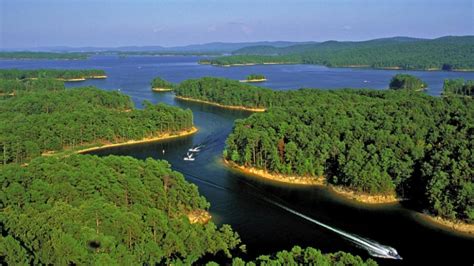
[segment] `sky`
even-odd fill
[[[150,45],[173,46],[214,42],[284,41],[363,40],[386,37],[401,36],[432,38],[448,35],[474,35],[474,0],[272,0],[129,0],[0,0],[0,48],[29,48],[50,46],[93,47],[144,46]]]

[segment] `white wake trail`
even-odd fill
[[[355,243],[368,251],[370,255],[378,257],[396,259],[402,259],[394,248],[390,247],[371,241],[365,239],[345,232],[332,227],[312,218],[305,215],[301,213],[287,207],[277,202],[267,199],[265,199],[269,202],[287,211],[300,217],[316,224],[336,233],[341,235]]]

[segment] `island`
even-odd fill
[[[263,98],[254,98],[254,94],[273,94],[275,91],[268,89],[264,89],[248,84],[243,84],[238,81],[221,78],[207,77],[197,79],[191,79],[181,82],[175,89],[176,98],[183,100],[199,102],[230,109],[236,109],[257,112],[263,112],[266,110],[266,106],[272,106],[265,103]]]
[[[254,83],[263,82],[267,81],[266,77],[264,75],[260,74],[249,74],[245,80],[240,80],[240,82],[247,83]]]
[[[152,91],[157,92],[166,92],[171,91],[174,89],[175,85],[172,83],[162,79],[159,77],[157,77],[153,79],[151,83]]]
[[[422,91],[427,89],[427,83],[418,78],[412,75],[404,74],[396,74],[391,80],[389,84],[389,89],[396,90],[401,90],[401,89],[405,90]]]
[[[219,78],[204,78],[182,82],[176,91],[177,95],[223,105],[265,108],[266,112],[256,113],[245,119],[236,121],[232,132],[228,137],[223,155],[226,164],[238,170],[281,182],[308,185],[327,185],[336,193],[355,200],[375,204],[396,202],[402,200],[417,202],[417,210],[462,225],[454,228],[473,233],[471,195],[465,192],[472,184],[472,168],[468,166],[474,163],[469,151],[474,148],[469,140],[473,118],[474,103],[471,98],[451,97],[439,98],[426,95],[410,89],[380,91],[363,89],[346,89],[334,90],[302,89],[294,91],[275,91]],[[456,113],[455,120],[446,115]],[[448,192],[453,197],[442,197]]]
[[[286,47],[262,46],[251,46],[234,51],[230,56],[222,56],[204,60],[199,63],[223,66],[266,64],[311,64],[324,65],[328,67],[344,67],[386,69],[422,70],[431,71],[439,70],[450,71],[474,71],[474,36],[447,36],[434,39],[420,39],[404,37],[385,38],[366,41],[352,42],[329,41],[320,43],[306,44],[298,44]]]

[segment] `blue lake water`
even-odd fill
[[[339,197],[326,188],[314,187],[289,186],[242,175],[225,168],[220,160],[226,137],[232,129],[234,120],[247,117],[250,113],[242,111],[228,110],[206,105],[176,100],[173,93],[153,93],[150,89],[150,81],[157,76],[173,82],[205,76],[216,76],[242,80],[250,73],[264,74],[269,80],[259,85],[279,90],[295,89],[305,87],[334,89],[343,87],[385,89],[392,76],[398,73],[409,73],[419,77],[428,83],[428,94],[439,96],[444,78],[455,78],[474,79],[474,72],[441,72],[405,71],[336,68],[308,65],[273,65],[230,67],[218,67],[196,64],[200,57],[183,56],[137,57],[96,56],[88,60],[0,60],[0,68],[11,68],[34,69],[41,68],[84,69],[93,68],[105,70],[109,78],[66,83],[68,87],[95,86],[108,90],[118,90],[130,96],[139,108],[143,100],[165,103],[191,109],[199,132],[193,136],[175,140],[108,149],[93,153],[101,156],[110,154],[127,155],[142,159],[149,157],[168,160],[174,169],[183,173],[188,181],[195,183],[203,195],[209,200],[214,221],[219,224],[228,223],[240,234],[248,250],[248,257],[290,248],[295,245],[316,247],[326,252],[347,251],[366,258],[370,257],[366,249],[360,247],[338,234],[271,203],[275,200],[304,215],[356,236],[360,236],[396,248],[404,261],[377,259],[380,264],[438,264],[444,262],[469,265],[473,263],[474,238],[454,233],[441,227],[424,222],[417,218],[417,213],[399,205],[371,206],[356,203]],[[198,144],[205,145],[194,162],[183,162],[183,157],[189,147]]]

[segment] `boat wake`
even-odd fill
[[[370,240],[348,233],[325,224],[317,220],[303,214],[285,206],[277,202],[273,201],[267,198],[266,201],[287,211],[311,222],[323,227],[340,235],[344,237],[360,247],[367,250],[371,256],[390,259],[396,259],[401,260],[402,258],[394,248],[384,245],[380,244],[375,241]]]
[[[263,200],[286,211],[304,219],[320,226],[338,234],[342,236],[353,243],[357,246],[361,248],[366,250],[372,256],[381,258],[402,260],[402,257],[400,256],[395,248],[389,246],[383,245],[375,241],[363,238],[354,234],[351,234],[330,226],[317,220],[312,218],[286,206],[278,202],[263,196],[263,192],[257,187],[247,182],[244,182],[249,186],[259,192],[258,195],[254,195],[251,191],[246,191],[246,192]],[[237,193],[232,189],[228,188],[218,185],[211,181],[205,180],[196,175],[187,172],[180,168],[174,167],[179,171],[198,182],[203,183],[207,185],[215,188],[232,192]]]

